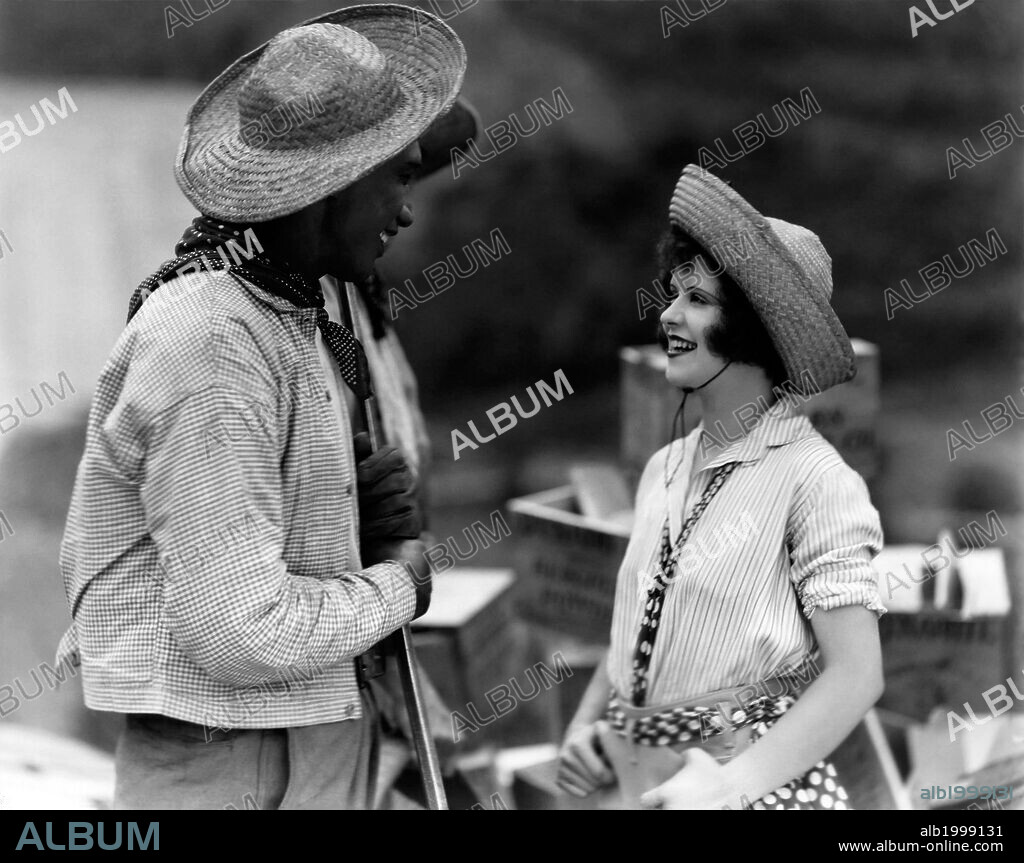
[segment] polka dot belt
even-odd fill
[[[721,699],[705,704],[672,707],[656,712],[647,712],[633,719],[628,717],[618,696],[613,693],[604,717],[615,731],[625,737],[632,721],[632,740],[636,743],[649,746],[678,744],[694,740],[705,741],[728,731],[752,726],[753,738],[759,738],[797,699],[791,694],[760,696],[740,705],[734,701],[727,705]]]

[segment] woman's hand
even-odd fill
[[[739,808],[739,795],[735,794],[722,767],[716,759],[700,748],[695,747],[683,751],[684,765],[675,775],[665,782],[642,795],[640,799],[641,806],[646,809],[703,810],[730,808]]]
[[[598,730],[603,720],[581,726],[572,726],[568,729],[559,754],[559,765],[557,779],[558,786],[577,797],[585,797],[601,786],[612,784],[616,779],[603,753],[598,736]]]

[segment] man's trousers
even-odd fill
[[[214,729],[155,714],[129,714],[116,749],[115,809],[372,809],[379,748],[378,713],[368,689],[363,689],[363,718],[310,726],[275,729]]]

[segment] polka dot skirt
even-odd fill
[[[834,766],[825,760],[817,764],[803,776],[790,782],[751,804],[749,808],[756,810],[775,809],[824,809],[851,810],[848,795],[839,780]]]

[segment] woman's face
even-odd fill
[[[674,387],[699,387],[721,370],[726,360],[710,351],[707,339],[708,328],[722,323],[723,288],[718,278],[698,268],[682,274],[678,268],[672,277],[669,293],[674,296],[672,302],[661,314],[661,323],[667,342],[665,349],[668,356],[667,379]]]

